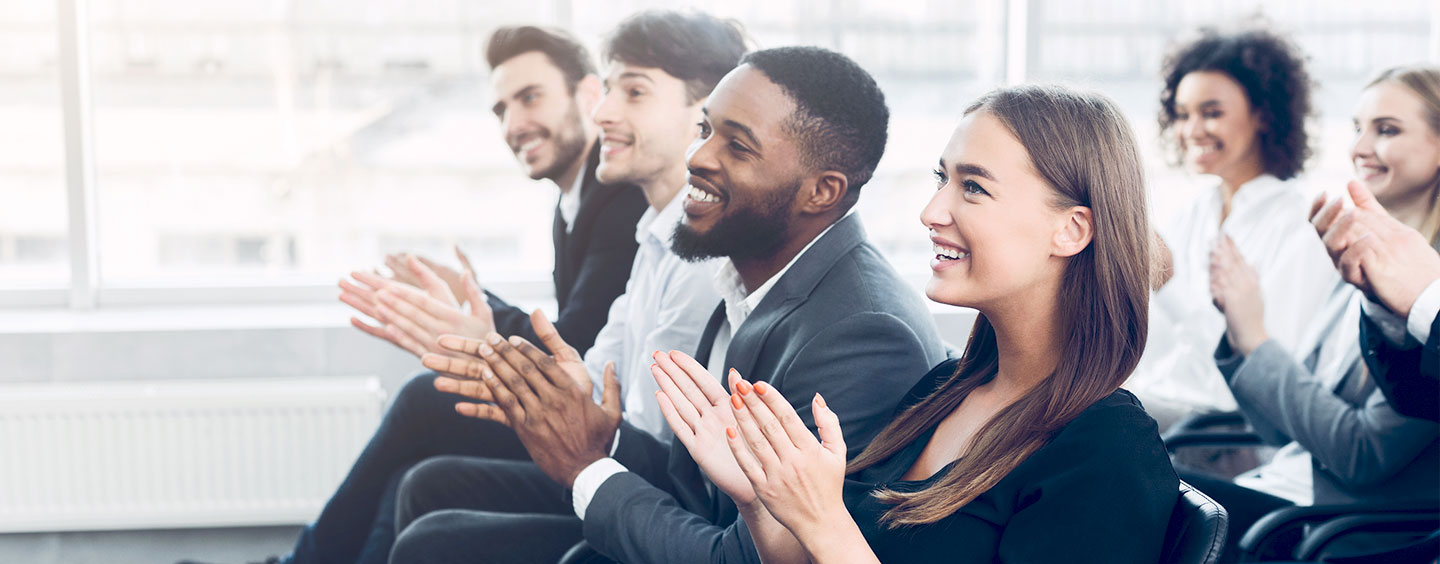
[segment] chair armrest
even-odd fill
[[[1171,434],[1163,438],[1167,451],[1173,453],[1178,449],[1183,447],[1206,446],[1225,446],[1248,447],[1261,446],[1265,444],[1262,438],[1250,431],[1220,431],[1210,432],[1189,431]]]
[[[1428,533],[1440,528],[1440,514],[1433,509],[1428,511],[1384,513],[1371,513],[1343,516],[1332,519],[1312,529],[1301,544],[1297,547],[1295,554],[1296,559],[1302,561],[1313,561],[1329,544],[1339,538],[1353,533],[1368,532],[1399,532]]]
[[[1172,425],[1164,434],[1168,436],[1173,433],[1182,433],[1201,430],[1205,428],[1224,425],[1243,425],[1248,422],[1239,411],[1225,411],[1223,412],[1211,412],[1195,414],[1187,417]]]
[[[1251,555],[1257,554],[1271,539],[1278,532],[1309,523],[1328,520],[1335,517],[1358,514],[1406,513],[1434,512],[1440,505],[1440,500],[1432,499],[1408,499],[1379,502],[1368,502],[1344,504],[1286,507],[1270,512],[1255,522],[1244,534],[1239,543],[1239,548],[1242,554]]]

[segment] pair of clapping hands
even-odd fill
[[[1322,193],[1311,203],[1310,220],[1342,278],[1401,318],[1407,317],[1416,299],[1429,284],[1440,278],[1440,257],[1421,233],[1391,216],[1362,183],[1353,180],[1347,185],[1348,197],[1355,206],[1345,207],[1346,195],[1329,196]],[[1238,249],[1228,236],[1222,235],[1211,252],[1210,285],[1215,304],[1227,317],[1227,337],[1238,352],[1247,355],[1268,338],[1263,324],[1263,305],[1257,272],[1245,262]]]
[[[451,354],[438,344],[440,335],[451,334],[478,339],[495,330],[493,313],[478,283],[468,258],[457,246],[455,251],[464,271],[460,272],[422,257],[406,254],[388,254],[384,263],[393,273],[388,277],[376,271],[353,271],[350,279],[340,281],[340,301],[378,322],[375,326],[357,317],[350,317],[351,324],[365,333],[391,343],[419,357],[429,353]],[[468,314],[461,308],[467,301],[470,307]]]
[[[817,392],[811,402],[819,438],[810,432],[787,399],[766,382],[748,383],[732,368],[728,375],[729,391],[693,358],[681,352],[655,352],[651,371],[660,388],[655,394],[664,417],[678,439],[713,483],[747,512],[762,509],[801,539],[838,517],[848,515],[842,497],[847,452],[838,417]]]

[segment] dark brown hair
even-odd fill
[[[569,90],[573,94],[579,81],[585,77],[596,73],[594,64],[587,49],[571,35],[563,30],[542,28],[533,26],[515,26],[497,28],[488,39],[485,54],[489,68],[493,70],[510,59],[529,52],[541,52],[562,72]]]
[[[682,12],[659,10],[650,10],[634,14],[622,21],[606,40],[603,51],[605,60],[643,67],[658,68],[670,75],[685,82],[690,103],[706,97],[724,76],[734,69],[746,51],[745,36],[739,23],[733,20],[723,20],[701,12]]]
[[[1301,172],[1312,153],[1305,124],[1312,114],[1311,90],[1313,85],[1300,50],[1286,37],[1263,27],[1233,32],[1223,32],[1213,28],[1201,28],[1198,37],[1181,45],[1165,57],[1162,70],[1164,85],[1160,95],[1159,123],[1162,144],[1170,150],[1172,160],[1179,163],[1179,150],[1169,132],[1176,119],[1175,98],[1179,83],[1190,73],[1206,71],[1220,72],[1234,79],[1241,87],[1264,127],[1259,131],[1257,142],[1264,171],[1282,180],[1290,179]]]
[[[1020,86],[992,91],[967,108],[966,115],[983,112],[1000,120],[1026,149],[1033,167],[1054,191],[1052,205],[1059,209],[1084,205],[1092,211],[1093,236],[1090,244],[1066,263],[1058,301],[1063,309],[1061,325],[1069,328],[1056,371],[985,423],[974,436],[966,453],[935,484],[916,492],[878,491],[876,497],[895,506],[882,518],[890,527],[932,523],[947,517],[996,484],[1087,407],[1114,392],[1136,366],[1146,341],[1150,270],[1150,234],[1141,157],[1131,129],[1115,104],[1108,97],[1054,86]],[[898,416],[848,467],[849,473],[877,464],[918,439],[960,405],[970,391],[993,379],[999,363],[995,331],[983,313],[977,320],[956,373],[930,395]]]

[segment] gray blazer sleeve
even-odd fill
[[[1359,405],[1352,404],[1325,387],[1274,340],[1267,341],[1247,357],[1232,355],[1223,340],[1217,354],[1217,364],[1229,383],[1238,405],[1256,431],[1267,440],[1282,444],[1288,438],[1299,443],[1322,465],[1348,486],[1357,487],[1380,483],[1404,469],[1436,438],[1436,423],[1405,417],[1395,412],[1380,391],[1374,388]]]
[[[903,397],[930,366],[927,347],[912,330],[892,314],[863,313],[851,315],[821,331],[805,343],[795,343],[799,350],[783,371],[770,379],[773,385],[784,394],[813,433],[816,427],[809,407],[815,392],[823,393],[829,406],[840,418],[850,452],[855,454],[881,429]],[[583,528],[585,537],[596,550],[617,561],[632,564],[662,564],[688,562],[760,564],[759,557],[747,530],[736,520],[719,524],[682,506],[676,498],[632,472],[613,475],[598,489],[586,510]],[[676,441],[672,445],[688,461],[683,445]],[[712,501],[734,505],[729,499]]]

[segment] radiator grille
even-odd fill
[[[385,396],[375,378],[310,379],[5,386],[0,388],[0,532],[15,532],[265,525],[302,523],[314,518],[379,422]]]

